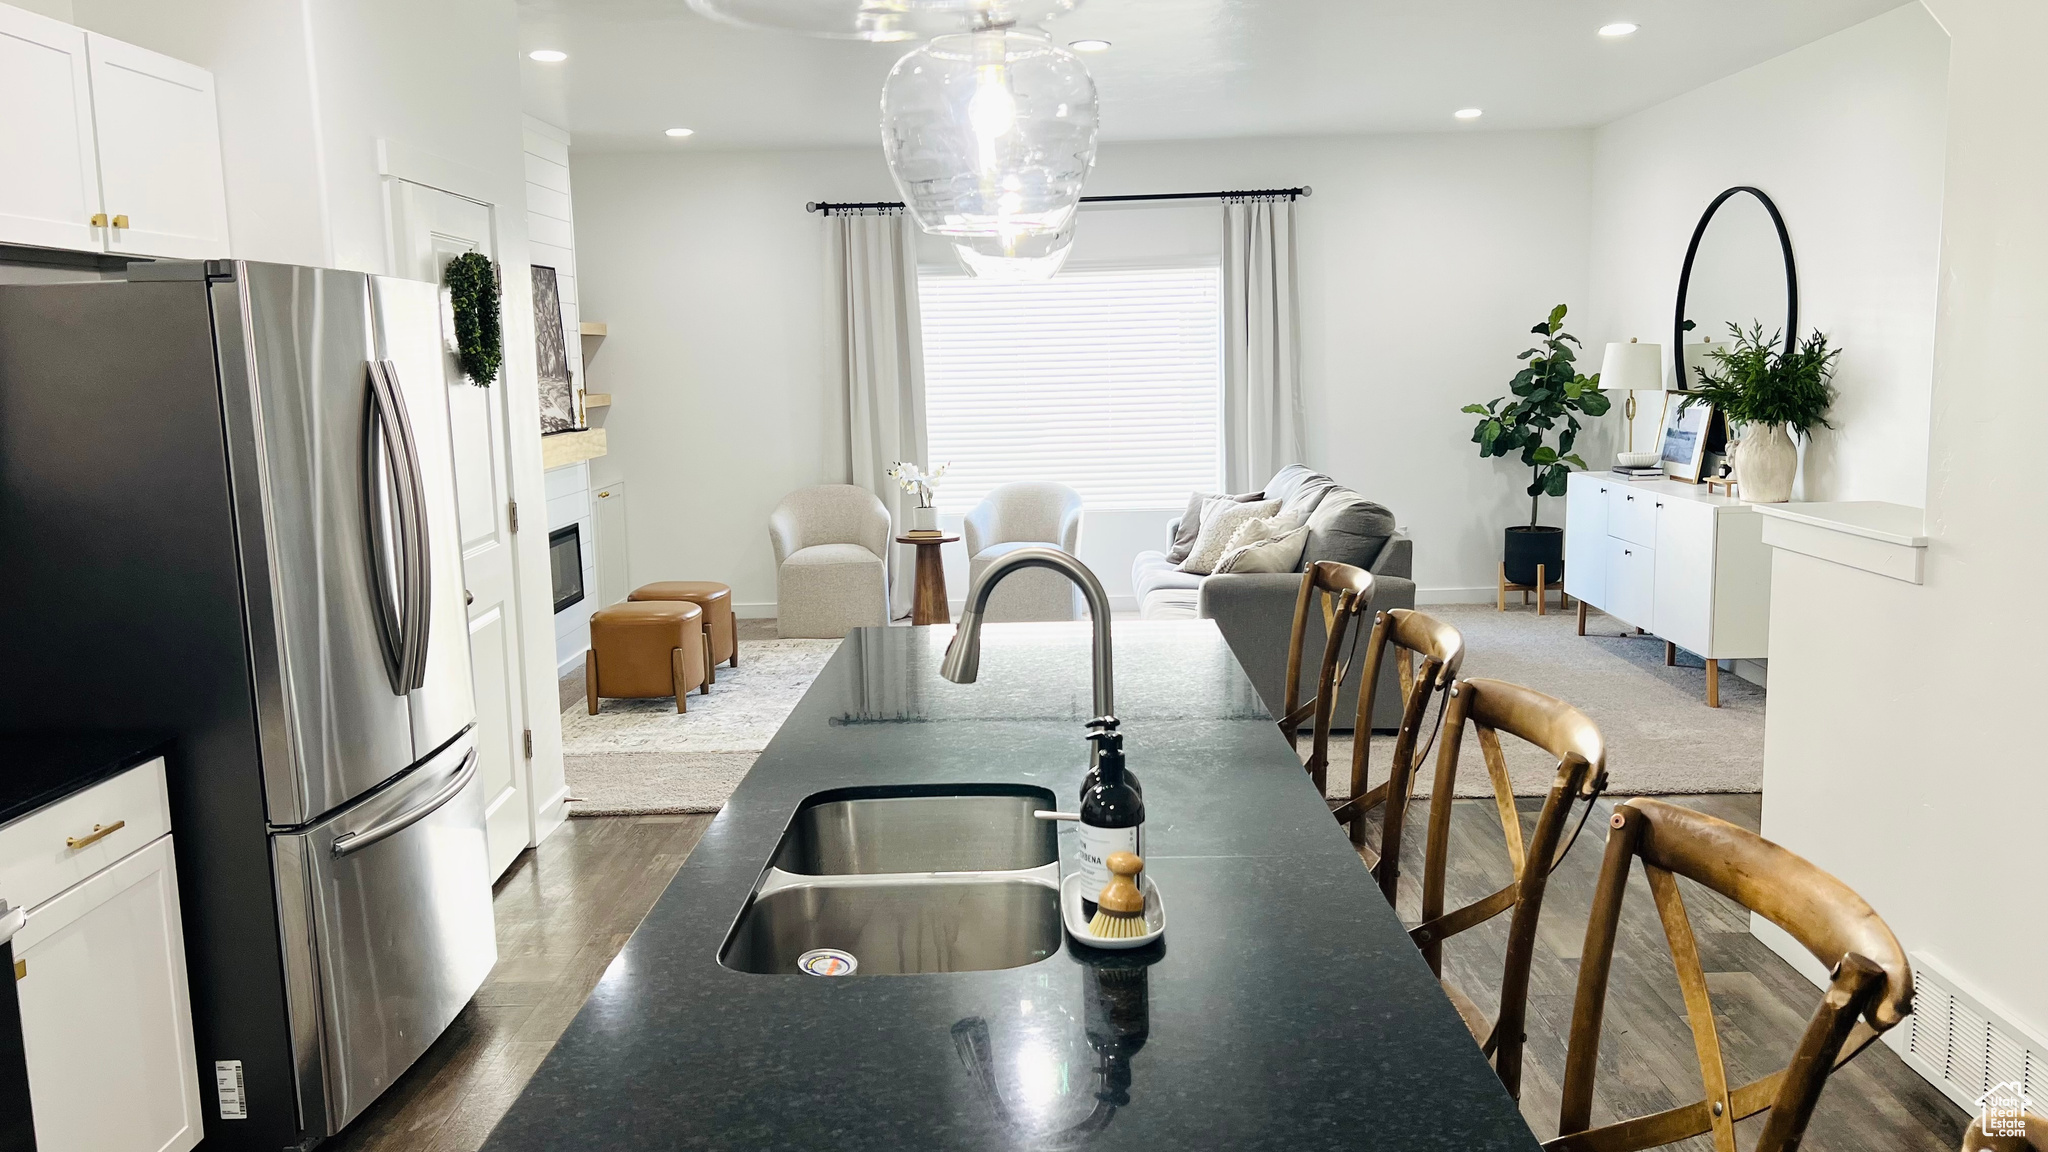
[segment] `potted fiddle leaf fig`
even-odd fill
[[[1562,529],[1539,524],[1541,497],[1565,495],[1570,469],[1587,467],[1572,448],[1582,428],[1579,417],[1597,418],[1610,410],[1610,400],[1599,386],[1597,373],[1589,378],[1577,370],[1574,349],[1581,342],[1562,328],[1567,309],[1562,303],[1530,331],[1539,337],[1536,346],[1518,355],[1526,364],[1511,380],[1511,395],[1461,409],[1480,418],[1471,437],[1484,459],[1519,452],[1521,462],[1530,469],[1530,481],[1525,490],[1530,499],[1530,522],[1505,529],[1503,558],[1506,580],[1514,584],[1535,585],[1540,564],[1547,583],[1561,578],[1564,569]],[[1556,445],[1545,442],[1555,430]]]
[[[1817,330],[1790,352],[1782,350],[1780,332],[1765,340],[1760,322],[1746,332],[1731,321],[1729,347],[1713,349],[1706,355],[1716,363],[1713,372],[1696,365],[1697,383],[1681,403],[1687,406],[1704,402],[1719,410],[1732,427],[1741,429],[1733,451],[1741,498],[1754,502],[1775,503],[1789,501],[1800,462],[1794,438],[1808,438],[1814,426],[1832,428],[1825,416],[1836,393],[1831,381],[1841,349],[1830,349],[1826,337]]]

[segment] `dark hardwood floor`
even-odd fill
[[[500,883],[495,897],[501,960],[475,1001],[418,1064],[329,1147],[350,1152],[466,1152],[479,1148],[710,823],[708,815],[576,819],[519,861]],[[1625,910],[1603,1045],[1595,1123],[1689,1102],[1702,1094],[1683,1005],[1653,906],[1638,869]],[[1726,901],[1684,882],[1732,1075],[1744,1079],[1777,1069],[1789,1053],[1819,995],[1817,989],[1747,933],[1747,916]],[[1524,1113],[1538,1137],[1553,1135],[1581,941],[1611,802],[1603,799],[1576,848],[1552,876],[1533,974]],[[1803,1147],[1814,1152],[1947,1152],[1958,1147],[1966,1116],[1880,1044],[1868,1050],[1829,1083]],[[1491,800],[1457,805],[1453,902],[1484,895],[1507,881],[1507,865]],[[1491,1012],[1507,924],[1505,916],[1448,944],[1446,973]],[[1760,819],[1758,796],[1669,797],[1753,829]],[[1416,856],[1405,871],[1402,905],[1412,922],[1418,901],[1423,804],[1416,804],[1408,842]],[[1741,1126],[1746,1148],[1760,1129],[1760,1117]],[[1533,822],[1538,802],[1524,801],[1524,822]],[[1705,1138],[1678,1147],[1710,1149]]]

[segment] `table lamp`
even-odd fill
[[[1602,391],[1624,391],[1628,393],[1624,406],[1624,414],[1628,429],[1628,450],[1633,452],[1633,426],[1637,413],[1636,393],[1640,391],[1664,391],[1664,373],[1661,345],[1640,343],[1632,337],[1628,343],[1608,343],[1605,348],[1600,375]]]

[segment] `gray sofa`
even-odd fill
[[[1213,618],[1272,714],[1283,712],[1287,658],[1294,610],[1301,583],[1301,572],[1200,574],[1182,572],[1165,551],[1146,551],[1135,559],[1131,579],[1144,619]],[[1280,470],[1264,489],[1264,498],[1281,500],[1281,513],[1307,515],[1311,534],[1303,562],[1333,560],[1365,568],[1375,576],[1375,591],[1364,625],[1369,629],[1372,611],[1415,607],[1411,541],[1394,524],[1391,513],[1326,476],[1297,464]],[[1332,727],[1342,730],[1353,728],[1358,685],[1363,676],[1365,636],[1360,636],[1349,673],[1340,687]],[[1391,729],[1399,722],[1399,685],[1390,662],[1380,678],[1374,701],[1375,727]],[[1320,613],[1312,614],[1305,641],[1308,651],[1320,655],[1326,636]],[[1316,662],[1310,661],[1303,696],[1312,691]],[[1170,542],[1181,524],[1178,517],[1166,525]]]

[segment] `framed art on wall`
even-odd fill
[[[531,266],[533,293],[541,433],[545,435],[582,429],[583,425],[579,392],[570,370],[556,270],[550,266]]]
[[[1662,464],[1667,477],[1692,483],[1698,483],[1707,447],[1714,409],[1706,403],[1686,404],[1687,394],[1674,391],[1665,393],[1665,404],[1659,441]]]

